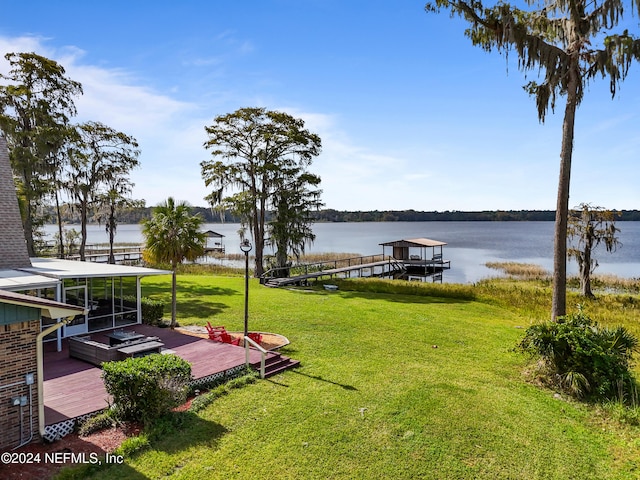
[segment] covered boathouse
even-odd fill
[[[210,230],[204,232],[206,238],[205,253],[225,253],[225,247],[223,241],[224,235],[217,232]]]
[[[383,248],[383,255],[390,255],[396,260],[404,265],[407,277],[412,280],[412,276],[427,277],[433,277],[434,280],[442,278],[442,272],[450,268],[450,260],[443,259],[443,247],[448,243],[440,241],[424,238],[414,238],[385,242],[380,244]]]

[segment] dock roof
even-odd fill
[[[401,247],[434,247],[447,245],[446,242],[439,241],[426,238],[415,238],[413,239],[404,239],[382,243],[380,245],[384,246]]]
[[[208,231],[203,232],[207,238],[208,237],[221,238],[225,236],[226,235],[221,234],[211,230],[206,230]]]

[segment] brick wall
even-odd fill
[[[39,332],[39,320],[23,322],[0,326],[0,451],[8,450],[27,440],[33,431],[33,440],[39,439],[38,424],[38,402],[36,368],[36,337]],[[22,407],[10,405],[13,397],[26,397],[26,406]],[[24,382],[26,373],[33,373],[35,382],[31,387],[31,396],[28,387]],[[21,431],[21,412],[22,414],[22,434]],[[6,387],[15,383],[19,385]]]
[[[28,254],[22,222],[20,215],[14,182],[10,164],[6,140],[0,135],[0,219],[2,226],[0,230],[0,269],[11,269],[31,266]]]

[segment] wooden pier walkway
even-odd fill
[[[113,249],[114,259],[116,264],[126,264],[124,265],[139,264],[142,260],[142,256],[143,246],[114,246]],[[87,245],[85,252],[85,261],[99,263],[108,263],[109,257],[109,247]],[[65,257],[70,260],[79,260],[80,256],[78,253]]]
[[[305,273],[280,278],[276,277],[265,277],[265,285],[271,287],[280,287],[288,285],[302,284],[308,281],[327,277],[331,278],[336,277],[351,278],[352,272],[357,277],[388,276],[404,271],[404,265],[392,257],[388,257],[377,260],[374,258],[381,258],[380,254],[371,256],[359,257],[328,262],[324,262],[296,267],[306,269]],[[323,265],[334,263],[335,268],[323,269]],[[337,267],[337,264],[347,263],[347,265]],[[365,259],[375,260],[366,262]],[[317,271],[309,271],[317,268]]]

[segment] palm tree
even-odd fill
[[[172,298],[171,329],[175,328],[176,322],[176,292],[177,288],[176,275],[177,266],[185,260],[192,261],[203,255],[207,237],[200,230],[204,220],[198,215],[191,215],[191,209],[189,204],[185,202],[177,202],[171,197],[153,209],[152,219],[142,221],[142,232],[145,239],[145,247],[143,253],[144,260],[153,263],[171,264],[172,274]]]

